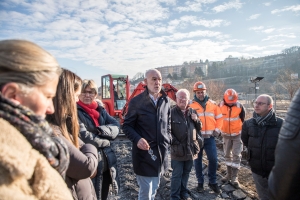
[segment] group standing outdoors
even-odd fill
[[[243,146],[248,149],[248,159],[257,191],[260,199],[268,199],[268,176],[274,164],[274,152],[277,142],[278,136],[283,120],[275,115],[273,108],[273,100],[270,96],[265,94],[258,96],[254,103],[253,118],[245,121],[245,108],[238,100],[238,93],[233,89],[228,89],[224,92],[223,99],[219,104],[209,98],[206,86],[203,82],[196,82],[193,87],[194,97],[192,101],[189,100],[190,94],[187,89],[180,89],[176,94],[176,105],[170,109],[169,101],[161,87],[162,78],[160,72],[154,68],[146,72],[145,77],[146,88],[145,92],[133,98],[130,103],[123,127],[124,132],[132,142],[133,147],[132,154],[134,170],[136,174],[139,187],[139,194],[138,199],[154,199],[159,184],[159,180],[167,164],[167,149],[170,147],[172,173],[170,199],[190,199],[187,183],[191,169],[194,163],[198,183],[197,192],[204,192],[204,175],[202,171],[202,162],[203,150],[205,150],[208,160],[208,186],[217,194],[221,193],[217,180],[216,174],[218,163],[215,137],[222,136],[225,163],[227,168],[225,177],[220,180],[231,183],[235,188],[239,188],[238,173],[241,161]]]
[[[61,68],[53,56],[36,44],[22,40],[5,40],[0,42],[0,199],[107,199],[110,186],[113,192],[118,193],[120,186],[117,165],[117,158],[109,142],[115,139],[119,133],[120,123],[107,113],[101,101],[96,99],[98,90],[97,86],[93,80],[83,80],[71,71]],[[132,99],[129,103],[123,126],[123,132],[132,142],[132,156],[133,168],[139,187],[138,200],[154,200],[161,178],[168,166],[168,155],[170,150],[172,173],[170,199],[191,199],[187,184],[193,164],[195,165],[198,192],[204,192],[204,175],[202,171],[203,150],[208,158],[208,185],[217,195],[221,192],[217,182],[217,171],[218,163],[215,137],[222,137],[225,163],[227,168],[225,177],[220,180],[230,182],[234,187],[239,188],[238,173],[241,161],[241,153],[244,145],[247,150],[247,156],[258,195],[260,199],[277,199],[277,195],[297,199],[298,195],[297,188],[291,185],[283,185],[284,191],[292,191],[294,195],[288,195],[284,192],[279,192],[280,170],[287,172],[282,162],[288,158],[282,154],[294,145],[288,141],[299,135],[299,126],[295,125],[293,116],[297,115],[290,109],[288,121],[279,134],[284,119],[277,117],[273,109],[273,100],[271,96],[264,94],[257,97],[254,103],[253,117],[245,121],[245,109],[239,101],[237,92],[233,89],[226,89],[222,101],[218,104],[209,97],[206,85],[199,81],[195,83],[193,89],[194,95],[191,101],[189,89],[179,89],[176,94],[176,105],[171,106],[171,101],[162,88],[162,75],[157,69],[151,69],[145,72],[145,91]],[[298,182],[299,170],[293,167],[298,163],[294,162],[291,170],[295,175],[293,180],[288,172],[283,178],[287,184]],[[292,105],[297,109],[299,97]],[[279,146],[290,145],[286,149]],[[295,156],[295,161],[299,158]]]

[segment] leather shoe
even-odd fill
[[[199,193],[202,193],[204,190],[203,183],[198,183],[198,185],[196,189]]]
[[[215,193],[220,194],[220,189],[218,185],[219,184],[211,184],[209,183],[208,185]]]

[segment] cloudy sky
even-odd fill
[[[25,39],[35,42],[49,51],[57,58],[61,66],[76,72],[80,77],[94,79],[100,86],[100,76],[108,73],[117,74],[127,74],[132,78],[137,72],[143,72],[148,69],[157,67],[181,64],[185,61],[205,60],[214,61],[220,61],[231,55],[235,57],[258,57],[280,53],[283,49],[300,45],[300,0],[0,0],[0,39],[8,39],[12,38]]]

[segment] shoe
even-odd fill
[[[192,200],[192,198],[188,196],[184,197],[181,197],[181,200]]]
[[[220,189],[218,185],[219,184],[211,184],[209,183],[208,185],[215,193],[220,194]]]
[[[221,181],[224,183],[230,181],[232,176],[232,168],[229,166],[227,166],[227,172],[225,177],[221,178]]]
[[[204,190],[203,183],[198,183],[198,185],[196,189],[199,193],[202,193]]]
[[[238,173],[239,169],[235,168],[232,168],[232,172],[231,181],[232,179],[231,183],[234,187],[238,189],[239,187],[240,189],[240,185],[238,179]]]

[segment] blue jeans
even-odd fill
[[[198,183],[203,184],[204,182],[204,175],[202,171],[202,164],[203,150],[205,150],[209,162],[208,167],[208,171],[209,183],[212,184],[216,184],[216,180],[217,162],[217,151],[216,147],[215,138],[213,137],[209,137],[211,138],[205,138],[204,141],[204,146],[200,151],[198,154],[198,158],[194,160],[196,175]]]
[[[157,188],[158,190],[160,180],[160,176],[156,177],[148,177],[144,176],[136,175],[138,186],[139,184],[139,191],[138,200],[154,200],[156,194]]]
[[[181,161],[171,160],[171,166],[173,170],[172,173],[171,182],[171,186],[170,199],[173,200],[179,200],[182,198],[180,197],[184,197],[188,196],[188,194],[187,183],[189,178],[189,174],[192,168],[193,164],[193,160],[183,161]]]

